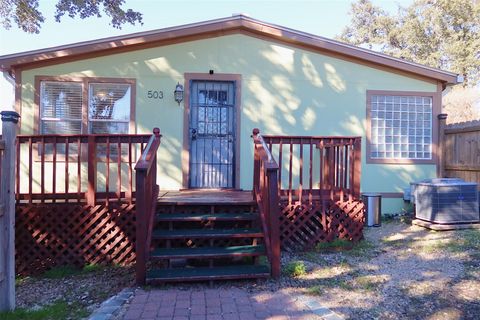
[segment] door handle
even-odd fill
[[[197,131],[196,129],[192,129],[191,132],[191,140],[196,140],[197,138]]]

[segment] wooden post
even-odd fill
[[[356,138],[354,142],[354,169],[353,176],[354,174],[353,183],[353,195],[355,199],[359,199],[360,198],[361,172],[361,138]]]
[[[445,131],[446,124],[447,114],[439,114],[438,117],[438,133],[437,156],[437,178],[441,178],[445,177]]]
[[[91,206],[95,206],[96,202],[97,177],[96,144],[94,135],[88,135],[88,145],[87,149],[88,155],[87,160],[88,158],[88,184],[86,198],[87,196],[87,204]],[[108,200],[108,194],[107,197]]]
[[[147,238],[146,229],[146,219],[147,201],[149,201],[146,196],[147,191],[145,186],[146,180],[146,170],[136,170],[136,279],[137,285],[145,285],[146,277],[146,236]]]
[[[269,207],[269,212],[268,216],[270,221],[269,220],[270,230],[270,245],[272,257],[271,258],[271,271],[272,277],[276,279],[279,278],[281,270],[280,261],[281,250],[280,245],[280,223],[279,219],[280,215],[280,210],[278,196],[278,183],[277,179],[278,173],[278,167],[275,163],[275,167],[267,167],[267,179]]]
[[[0,269],[0,311],[12,311],[15,307],[15,241],[14,237],[15,233],[15,188],[16,132],[19,114],[12,111],[2,111],[1,114],[3,139],[5,143],[5,147],[1,164],[1,189],[0,202],[3,213],[0,218],[0,237],[2,237],[0,251],[4,262]]]

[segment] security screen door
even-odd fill
[[[190,148],[189,188],[233,188],[235,184],[235,154],[235,86],[233,81],[200,81],[192,80],[190,88],[190,118],[189,122]]]

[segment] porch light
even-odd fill
[[[180,104],[183,100],[184,90],[183,86],[179,83],[177,83],[174,93],[174,98],[176,102],[180,105]]]

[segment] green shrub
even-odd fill
[[[294,261],[287,264],[284,271],[288,276],[295,277],[301,276],[306,274],[306,267],[304,262],[302,261]]]

